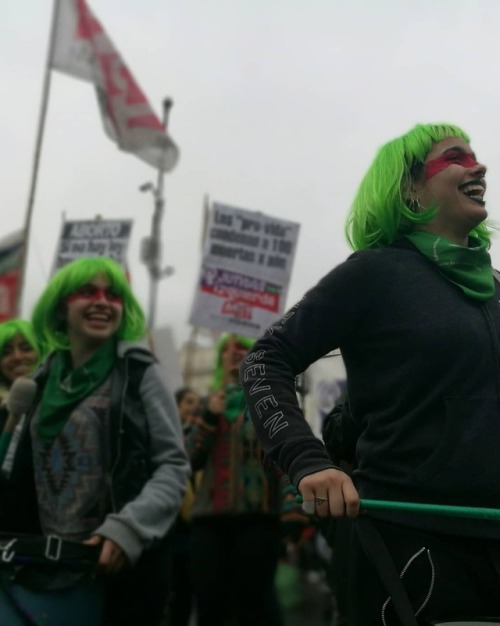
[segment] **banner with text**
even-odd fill
[[[17,313],[17,304],[22,260],[24,243],[24,231],[20,230],[5,237],[0,240],[0,323],[16,317]]]
[[[237,333],[245,336],[258,337],[283,313],[298,239],[299,224],[260,213],[236,208],[214,202],[209,214],[200,273],[189,322],[196,326]]]
[[[109,257],[120,263],[125,269],[127,266],[127,251],[132,229],[133,220],[100,220],[65,221],[63,224],[56,254],[53,272],[77,258],[103,256]]]

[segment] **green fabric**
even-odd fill
[[[487,250],[487,243],[470,235],[468,247],[458,245],[441,236],[422,231],[415,231],[406,236],[416,247],[424,255],[438,267],[440,272],[445,278],[459,287],[468,297],[481,301],[485,301],[491,298],[495,292],[494,281],[490,256]]]
[[[52,361],[50,370],[40,405],[37,423],[37,432],[40,439],[46,443],[52,442],[60,433],[74,408],[80,404],[83,400],[107,378],[113,366],[116,356],[116,344],[114,340],[110,340],[97,350],[92,357],[81,366],[72,369],[71,362],[71,356],[69,350],[57,351]]]
[[[224,415],[228,422],[234,422],[244,411],[246,406],[244,393],[242,387],[239,385],[228,385],[226,388],[226,409]]]

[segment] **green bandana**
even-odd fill
[[[245,398],[242,386],[233,384],[226,387],[226,407],[224,416],[228,422],[233,422],[245,411]]]
[[[469,237],[469,247],[460,246],[441,236],[422,231],[415,231],[406,236],[424,256],[437,265],[441,274],[448,280],[458,286],[468,297],[485,302],[494,295],[495,289],[490,256],[487,250],[487,243],[475,237]]]
[[[113,366],[116,355],[116,344],[114,340],[110,340],[97,350],[92,357],[81,366],[71,370],[71,359],[69,350],[58,351],[52,361],[50,370],[41,401],[38,415],[37,428],[38,435],[43,442],[50,443],[59,435],[74,408],[80,403],[107,378]]]

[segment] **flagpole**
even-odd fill
[[[32,217],[38,178],[38,174],[46,120],[49,99],[51,79],[51,61],[53,53],[55,38],[56,22],[59,9],[59,4],[60,0],[54,0],[50,31],[49,41],[42,92],[35,146],[32,168],[32,172],[25,218],[24,235],[24,244],[22,249],[21,264],[16,301],[16,315],[20,316],[22,299],[27,268],[28,252],[28,246],[30,237]]]

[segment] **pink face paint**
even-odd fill
[[[427,179],[432,177],[451,165],[455,164],[465,168],[477,167],[478,163],[473,155],[459,150],[446,151],[442,156],[429,161],[425,165],[425,175]]]
[[[66,298],[66,302],[72,302],[76,300],[85,300],[91,302],[96,302],[102,299],[110,303],[118,304],[122,304],[123,301],[121,296],[117,294],[110,288],[102,288],[91,284],[87,284],[78,289]]]

